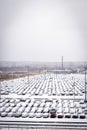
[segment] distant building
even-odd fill
[[[63,70],[50,70],[48,71],[56,74],[68,74],[72,73],[72,71],[67,69]]]

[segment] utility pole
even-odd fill
[[[62,57],[62,61],[61,66],[63,71],[63,55]]]
[[[0,84],[0,101],[1,99],[1,89],[2,85],[1,87],[1,81]]]
[[[72,77],[73,83],[72,85],[73,89],[73,98],[75,101],[75,81],[74,77]]]
[[[57,62],[56,64],[56,79],[57,77]]]
[[[46,65],[44,65],[44,75],[46,81]]]
[[[86,75],[87,67],[85,67],[85,101],[83,101],[87,103],[87,80]]]
[[[74,94],[73,92],[74,96],[74,101],[75,99],[75,81],[73,81],[73,86]]]
[[[29,85],[29,66],[27,66],[27,70],[28,74],[27,82]]]

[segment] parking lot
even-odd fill
[[[84,75],[80,74],[57,74],[47,73],[49,74],[44,74],[28,77],[11,80],[1,82],[1,91],[0,110],[0,120],[1,124],[0,125],[2,125],[2,124],[6,126],[6,121],[8,125],[6,128],[10,127],[11,123],[10,124],[8,123],[12,121],[14,122],[15,120],[15,126],[19,121],[21,126],[23,122],[29,122],[28,126],[30,122],[44,122],[50,124],[52,120],[53,125],[56,122],[60,122],[67,123],[67,127],[70,123],[71,125],[74,121],[74,125],[76,122],[82,124],[83,130],[83,128],[87,128],[87,103],[84,102],[85,93],[84,80]],[[74,128],[74,126],[70,128]],[[79,129],[79,124],[78,127]]]
[[[23,78],[12,80],[1,82],[1,95],[5,95],[14,94],[20,95],[41,96],[47,95],[48,96],[73,96],[71,95],[79,96],[83,96],[85,91],[84,90],[84,75],[75,75],[69,74],[65,75],[61,74],[62,75],[50,74],[41,74],[41,75]]]

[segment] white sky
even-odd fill
[[[1,29],[0,36],[0,60],[17,61],[57,61],[61,60],[61,56],[64,56],[65,61],[87,61],[87,0],[0,0],[0,4],[1,20],[0,25]]]

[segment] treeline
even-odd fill
[[[34,67],[30,66],[32,67],[25,66],[23,67],[19,66],[15,67],[16,66],[12,67],[0,67],[0,71],[3,72],[1,71],[6,72],[25,72],[30,71],[30,72],[34,71],[38,71],[43,70],[43,66],[42,68],[38,67],[40,68],[36,67]]]

